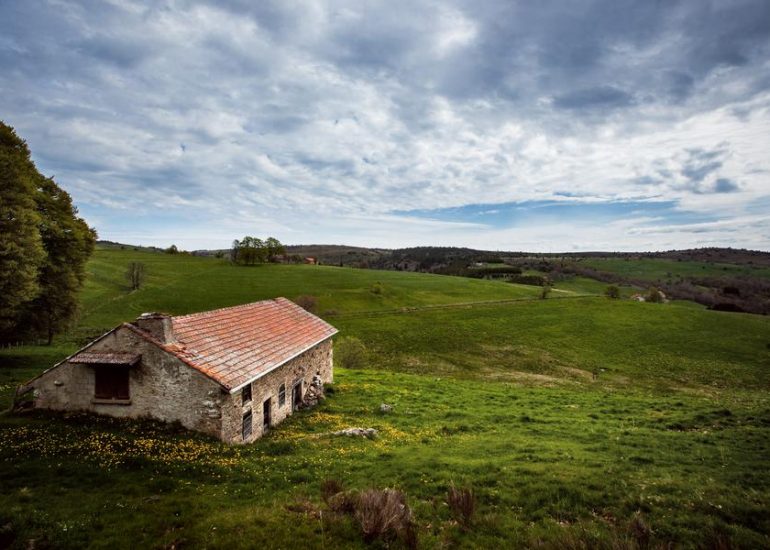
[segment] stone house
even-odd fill
[[[338,330],[284,297],[227,308],[175,317],[156,313],[144,314],[131,323],[123,323],[21,387],[18,392],[30,396],[32,407],[56,410],[82,410],[118,417],[150,417],[169,422],[179,422],[187,428],[211,435],[229,443],[246,443],[256,439],[295,410],[314,404],[323,397],[323,385],[333,381],[332,337]]]

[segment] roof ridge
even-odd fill
[[[224,311],[232,310],[245,309],[250,306],[270,302],[275,302],[282,300],[293,303],[289,300],[283,297],[278,297],[240,304],[234,306],[230,306],[204,311],[175,316],[171,317],[172,321],[179,319],[186,319]]]

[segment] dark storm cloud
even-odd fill
[[[581,109],[610,109],[629,106],[633,103],[633,97],[626,92],[611,86],[601,86],[592,88],[580,90],[562,95],[555,98],[554,104],[557,108],[578,110]]]

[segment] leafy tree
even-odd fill
[[[85,264],[95,248],[96,233],[78,216],[69,194],[58,186],[53,179],[38,175],[36,200],[38,213],[40,218],[39,230],[47,256],[40,267],[38,275],[40,294],[28,304],[25,324],[39,334],[45,334],[50,345],[55,334],[65,329],[75,316],[78,308],[77,294],[85,279]]]
[[[138,262],[131,262],[128,266],[125,277],[129,283],[131,290],[138,290],[143,285],[145,278],[145,267],[144,263]]]
[[[242,265],[252,265],[269,261],[277,261],[278,256],[285,253],[285,247],[277,239],[270,237],[264,241],[260,238],[249,236],[245,236],[241,241],[234,240],[231,249],[230,257],[232,262]]]
[[[24,304],[39,294],[38,269],[46,257],[39,229],[41,219],[36,209],[34,180],[35,168],[30,158],[30,152],[26,144],[11,127],[0,122],[0,336],[10,337],[10,333],[17,327]]]
[[[64,329],[77,313],[77,294],[85,278],[85,263],[93,250],[96,234],[78,215],[70,196],[51,179],[42,175],[32,162],[28,147],[10,126],[0,122],[0,337],[7,339],[45,334],[51,343],[54,334]]]
[[[267,251],[267,255],[268,261],[275,262],[279,255],[285,254],[285,248],[283,244],[279,241],[273,237],[268,237],[265,242],[265,246]]]
[[[230,261],[233,263],[238,263],[238,259],[240,246],[240,240],[235,239],[231,245],[230,254]]]
[[[171,246],[164,250],[168,254],[174,255],[179,253],[178,247],[174,244],[171,245]]]

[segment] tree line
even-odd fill
[[[230,252],[230,259],[233,263],[241,265],[254,265],[259,263],[274,262],[278,261],[279,256],[284,255],[286,251],[284,245],[272,236],[264,240],[251,236],[247,236],[240,240],[234,240]]]
[[[12,127],[0,121],[0,341],[6,342],[44,336],[51,342],[55,334],[63,331],[75,317],[78,306],[77,294],[85,279],[85,264],[95,247],[96,233],[79,215],[69,194],[58,186],[53,179],[45,176],[37,170],[26,142],[20,138]]]

